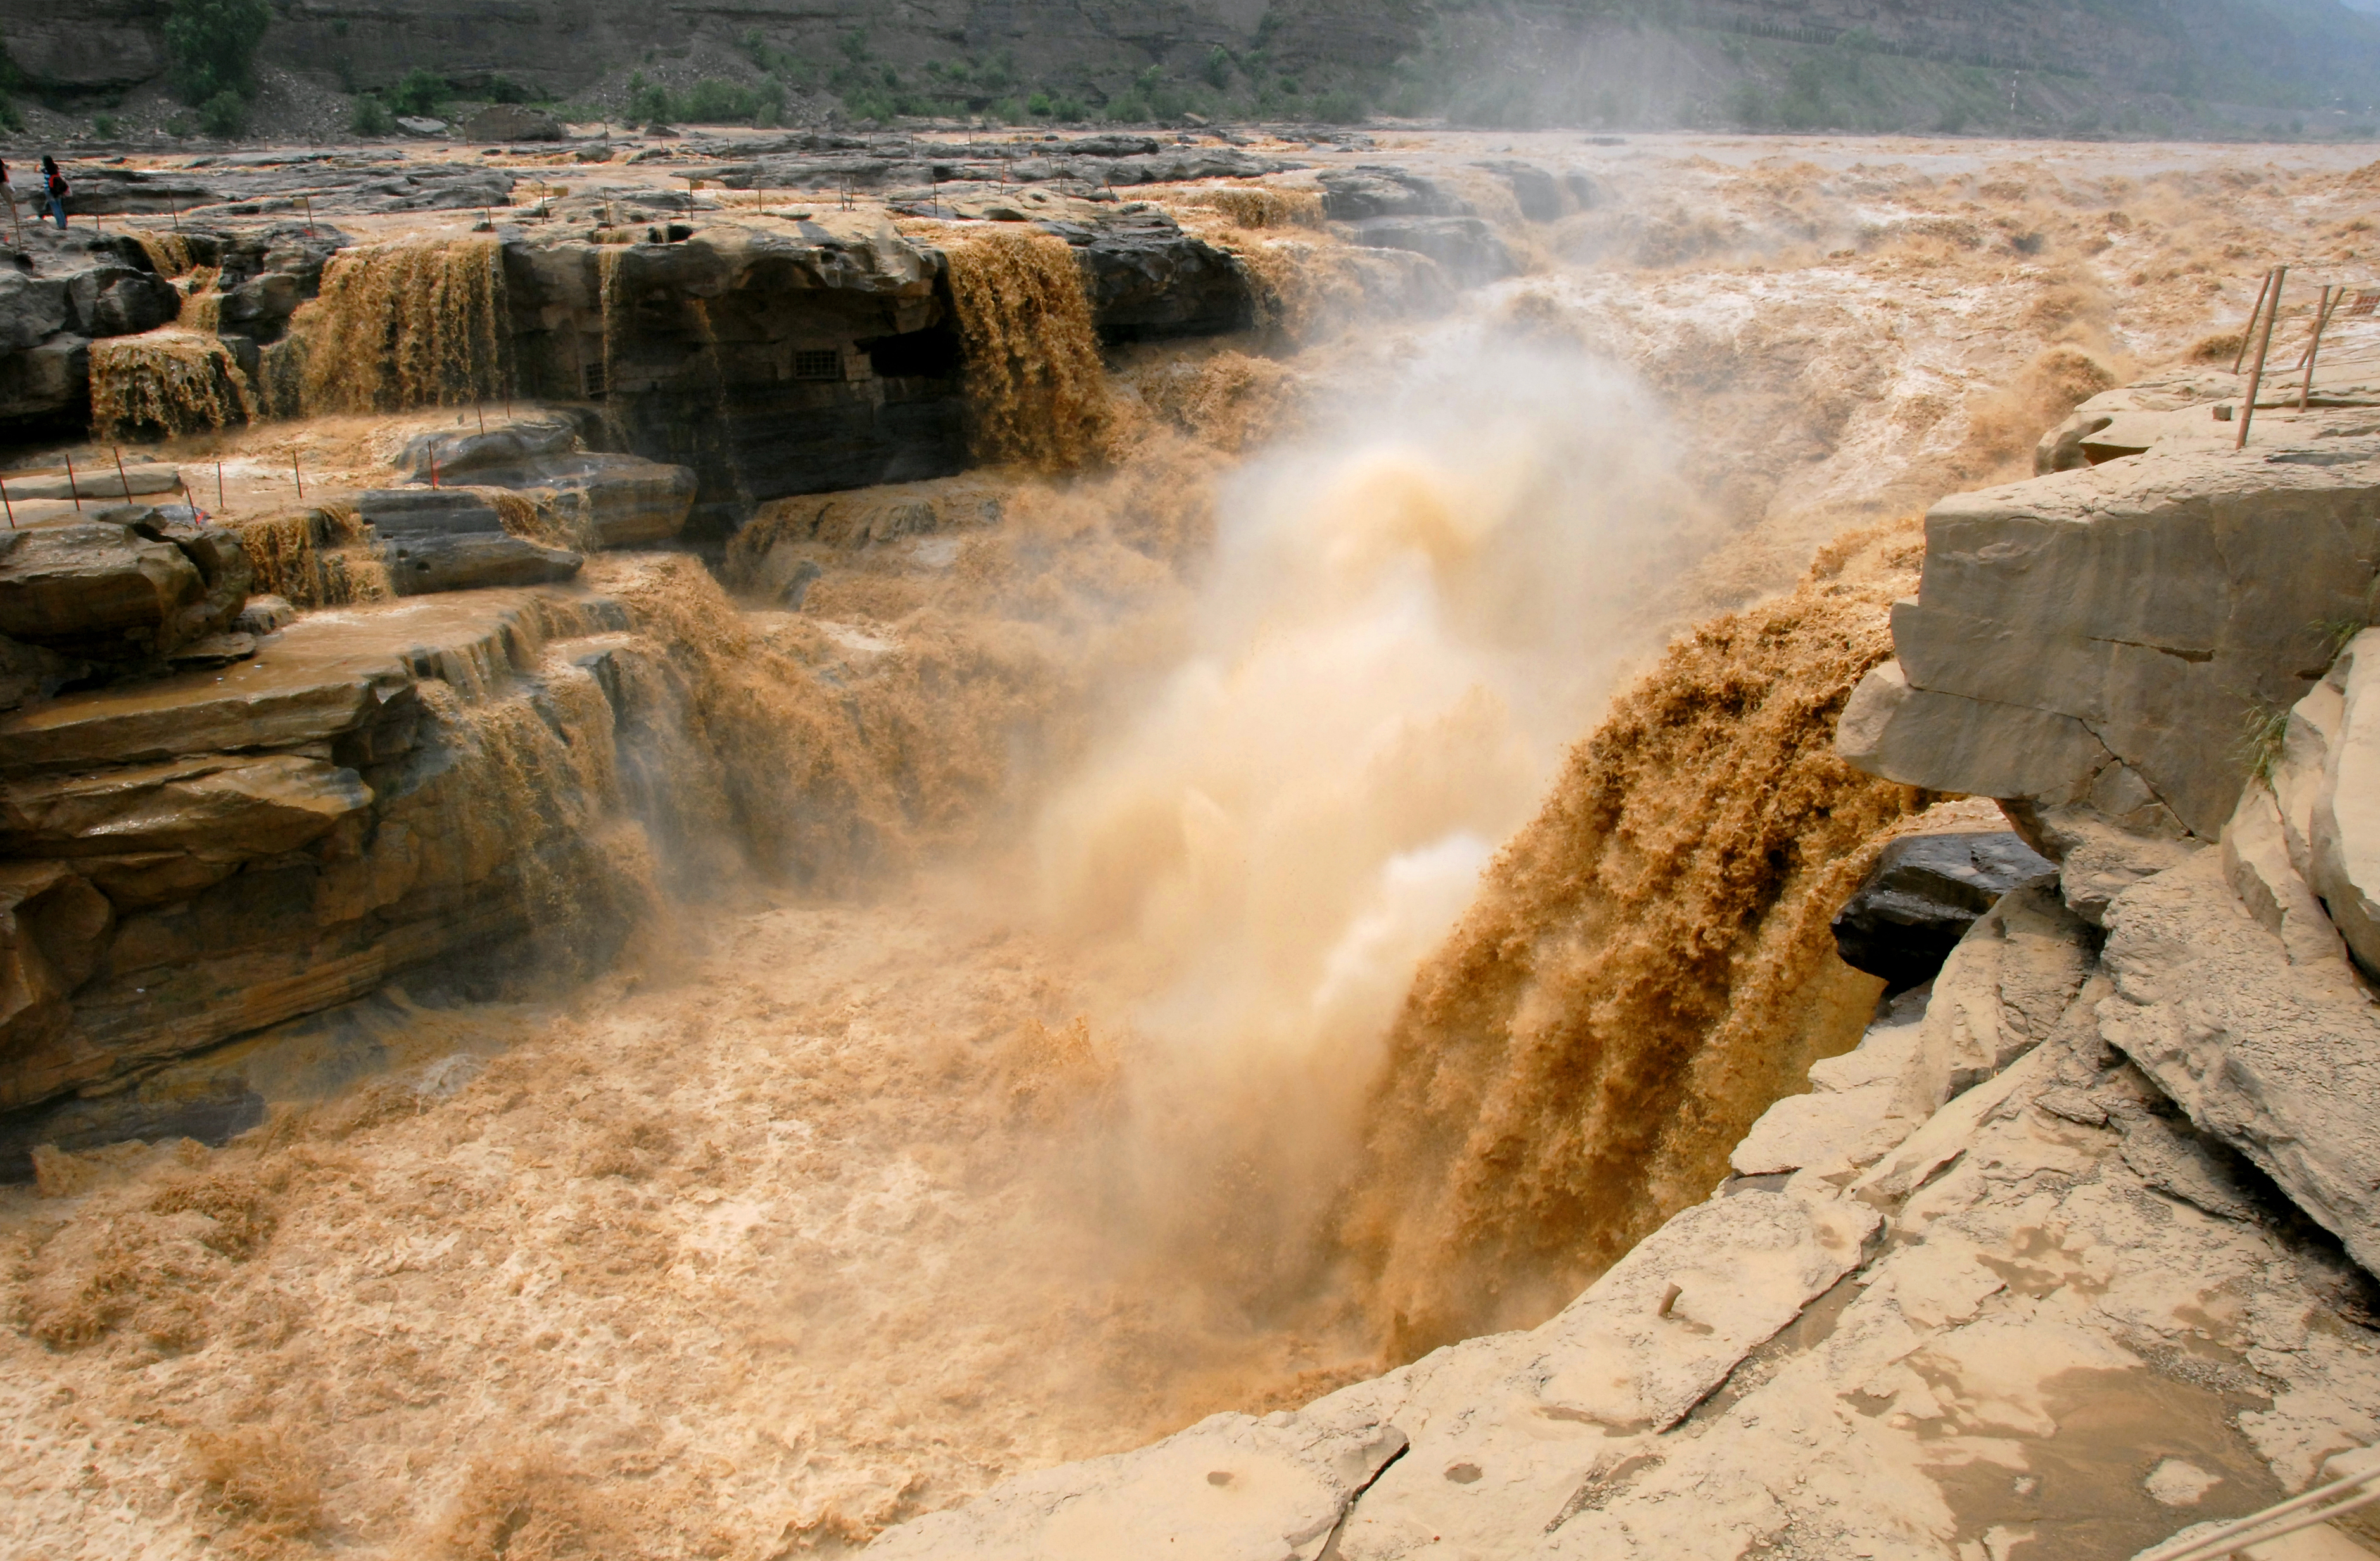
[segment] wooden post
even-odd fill
[[[2244,368],[2250,343],[2254,335],[2258,322],[2272,287],[2273,272],[2269,269],[2264,277],[2250,320],[2243,328],[2241,341],[2236,353],[2233,372],[2238,374]]]
[[[13,514],[13,504],[6,495],[4,478],[0,478],[0,508],[5,508],[8,526],[12,530],[16,528]]]
[[[67,454],[65,459],[69,483],[69,493],[78,513],[81,513],[81,506],[79,487],[70,454]]]
[[[434,448],[431,454],[431,485],[433,490],[439,489],[439,466]]]
[[[486,432],[484,412],[484,401],[475,402],[475,410],[477,414],[479,431],[484,436]]]
[[[310,208],[310,195],[301,193],[301,200],[306,213],[308,236],[310,238],[316,236],[313,218]]]
[[[303,502],[303,490],[301,457],[293,451],[293,474],[295,478],[297,489],[297,496],[299,502]]]
[[[181,232],[178,218],[178,202],[169,194],[168,199],[170,211],[175,230],[177,235]]]
[[[218,490],[218,514],[224,513],[227,508],[225,497],[225,485],[222,461],[219,457],[215,463]]]
[[[2269,305],[2266,309],[2245,396],[2240,409],[2240,427],[2235,442],[2235,449],[2244,449],[2249,438],[2250,429],[2286,279],[2287,266],[2278,266],[2273,270]]]
[[[126,502],[129,504],[133,500],[129,488],[128,478],[122,459],[120,446],[111,446],[119,475],[119,478]]]
[[[2307,409],[2317,360],[2320,344],[2328,321],[2339,302],[2343,301],[2347,292],[2343,285],[2336,288],[2325,285],[2313,333],[2304,355],[2304,370],[2298,408],[2301,413]]]

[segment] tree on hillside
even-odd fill
[[[200,107],[205,126],[215,134],[236,132],[252,89],[254,54],[272,19],[268,0],[173,0],[164,31],[176,90],[185,101]]]

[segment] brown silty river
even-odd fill
[[[1383,132],[1366,157],[1442,175],[1492,217],[1525,269],[1428,320],[1368,312],[1363,258],[1296,218],[1311,173],[1278,175],[1273,225],[1186,187],[1147,193],[1266,277],[1281,328],[1263,339],[1122,350],[1075,371],[1085,466],[1066,478],[1010,466],[976,474],[1001,523],[849,551],[792,612],[746,611],[698,567],[598,559],[587,580],[638,590],[746,680],[760,719],[808,720],[825,688],[858,719],[842,764],[874,777],[878,852],[804,890],[723,878],[693,896],[666,889],[617,970],[479,1005],[391,995],[346,1018],[387,1050],[392,1070],[221,1147],[140,1144],[46,1161],[41,1186],[1,1191],[0,1533],[26,1558],[230,1555],[766,1556],[839,1553],[1013,1472],[1140,1444],[1218,1410],[1292,1407],[1461,1334],[1537,1323],[1651,1223],[1707,1190],[1708,1143],[1670,1143],[1548,1214],[1521,1210],[1443,1112],[1504,1110],[1500,1142],[1539,1168],[1578,1151],[1575,1115],[1494,1100],[1444,1047],[1463,1005],[1613,1004],[1593,1065],[1608,1082],[1682,1047],[1810,1057],[1850,1045],[1875,994],[1826,965],[1825,899],[1915,802],[1879,782],[1824,825],[1828,866],[1748,904],[1695,877],[1695,853],[1814,823],[1824,743],[1782,716],[1730,747],[1726,687],[1840,689],[1885,650],[1884,606],[1913,587],[1917,512],[1940,493],[2029,473],[2033,441],[2082,397],[2239,328],[2273,260],[2357,272],[2375,178],[2345,150],[1989,142]],[[427,415],[266,422],[236,434],[225,460],[227,508],[267,502],[294,454],[325,484],[361,485]],[[1493,935],[1574,940],[1570,989],[1475,993],[1448,950]],[[1472,164],[1505,156],[1584,174],[1597,198],[1539,224]],[[1782,1066],[1678,1076],[1719,1135],[1789,1086]],[[1585,862],[1540,828],[1522,866],[1491,864],[1548,802],[1594,793],[1608,816]],[[1691,986],[1682,950],[1714,938],[1732,952],[1731,985]],[[367,236],[468,236],[408,219],[365,219]],[[918,225],[956,244],[984,224]]]

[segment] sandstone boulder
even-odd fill
[[[401,596],[496,587],[531,585],[569,578],[582,566],[582,555],[515,535],[506,529],[502,511],[488,493],[466,488],[372,490],[358,496],[358,513],[375,530],[393,588]]]
[[[162,653],[176,642],[173,627],[186,609],[202,601],[207,586],[197,565],[171,542],[153,539],[123,524],[94,521],[23,529],[0,534],[0,634],[37,646],[97,659],[137,659]]]
[[[2320,781],[2311,800],[2304,877],[2358,962],[2367,972],[2380,974],[2380,634],[2366,630],[2350,642],[2324,680],[2323,687],[2339,694],[2336,736],[2324,745]]]
[[[2252,782],[2219,842],[2226,880],[2253,918],[2280,938],[2290,964],[2347,958],[2347,949],[2325,907],[2309,888],[2292,854],[2278,803],[2269,785],[2261,780]]]
[[[2011,832],[1929,834],[1905,837],[1888,843],[1875,866],[1832,922],[1838,951],[1847,964],[1886,978],[1888,991],[1900,992],[1931,978],[1968,930],[2006,892],[2034,878],[2055,875],[2058,868]]]
[[[435,473],[442,484],[469,484],[480,470],[513,466],[529,459],[575,452],[580,443],[577,423],[565,416],[518,416],[483,430],[478,429],[442,430],[418,436],[407,442],[393,465],[411,481],[429,482]]]
[[[0,713],[4,713],[28,702],[49,697],[61,687],[85,675],[90,669],[88,664],[37,646],[0,636]]]
[[[2062,902],[2054,882],[2036,879],[2002,896],[1974,925],[1940,968],[1908,1065],[1900,1075],[1893,1115],[1922,1121],[1954,1097],[1998,1073],[2049,1036],[2071,1010],[2095,962],[2094,935]]]
[[[2114,981],[2114,998],[2097,1006],[2098,1031],[2187,1113],[2191,1121],[2255,1164],[2368,1270],[2380,1273],[2380,1010],[2343,961],[2292,960],[2289,948],[2229,891],[2219,853],[2207,852],[2123,893],[2110,911],[2105,961]]]
[[[2239,736],[2252,710],[2294,705],[2329,660],[2333,624],[2364,623],[2380,552],[2380,442],[2340,440],[2304,449],[2170,451],[1947,499],[1927,514],[1928,551],[1919,597],[1893,610],[1897,662],[1872,672],[1845,708],[1838,747],[1855,765],[1910,784],[2000,798],[2037,848],[2062,862],[2072,903],[2095,915],[2129,885],[2174,865],[2189,841],[2213,841],[2236,806],[2250,767]]]

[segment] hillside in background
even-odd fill
[[[44,133],[230,130],[285,135],[384,126],[382,113],[448,114],[487,101],[546,103],[572,116],[793,124],[991,117],[1007,123],[1180,122],[1186,116],[1343,122],[1381,114],[1486,125],[2277,138],[2371,136],[2380,121],[2380,18],[2331,0],[933,0],[894,6],[856,0],[685,0],[663,6],[584,0],[84,0],[72,6],[0,0],[15,107]],[[212,37],[232,63],[212,70],[189,57]]]

